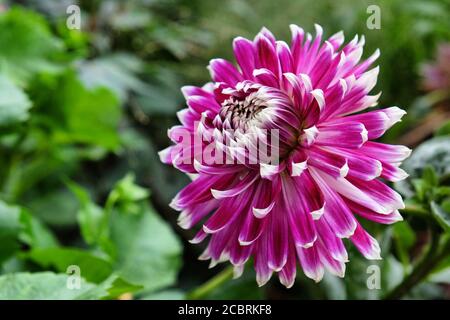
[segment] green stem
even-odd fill
[[[384,297],[385,300],[393,300],[402,298],[405,295],[413,288],[428,276],[435,267],[450,254],[450,239],[447,239],[439,249],[438,249],[441,238],[436,232],[432,232],[432,238],[427,252],[419,263],[414,268],[409,275],[404,278],[403,281]]]
[[[229,280],[233,277],[233,266],[228,266],[209,280],[189,293],[187,296],[188,299],[193,300],[201,299],[205,298],[208,294],[221,285]]]

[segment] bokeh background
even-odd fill
[[[378,299],[387,298],[446,299],[450,298],[450,188],[449,184],[450,162],[450,0],[305,1],[301,0],[141,0],[119,1],[24,0],[20,1],[0,1],[0,299]],[[390,226],[366,225],[381,243],[383,260],[375,263],[366,261],[351,248],[345,280],[328,275],[317,285],[299,271],[295,286],[287,291],[274,279],[261,289],[257,287],[253,270],[249,266],[239,280],[230,280],[230,272],[221,265],[208,270],[208,262],[196,260],[204,247],[187,243],[195,232],[180,229],[176,224],[177,215],[168,205],[171,199],[190,179],[160,162],[156,152],[168,146],[167,129],[177,123],[175,112],[185,106],[179,87],[186,84],[201,85],[209,80],[208,61],[216,57],[232,59],[232,39],[238,35],[251,38],[265,25],[279,38],[289,41],[289,23],[294,23],[313,33],[315,23],[322,25],[327,36],[344,29],[347,42],[357,34],[366,36],[365,58],[377,48],[381,49],[379,80],[374,92],[382,91],[380,107],[397,106],[409,111],[405,118],[383,137],[384,142],[408,145],[416,150],[403,167],[412,175],[407,181],[395,186],[407,199],[407,207],[402,213],[406,221]],[[66,25],[67,7],[76,3],[81,9],[81,30],[69,30]],[[380,266],[382,288],[369,291],[367,267],[373,264]],[[368,6],[374,4],[381,8],[381,29],[367,29]],[[81,288],[77,288],[77,275],[82,275]],[[417,272],[417,279],[410,283],[411,272]]]

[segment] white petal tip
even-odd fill
[[[307,162],[305,159],[305,161],[297,163],[293,162],[291,164],[291,176],[296,177],[296,176],[300,176],[304,171],[307,167]]]
[[[268,207],[264,208],[257,208],[253,207],[252,209],[253,215],[257,218],[261,219],[267,216],[267,215],[273,208],[275,204],[275,202],[272,202]]]
[[[319,220],[322,216],[324,212],[324,205],[323,207],[317,210],[311,212],[311,213],[313,220]]]
[[[280,278],[280,282],[284,287],[285,285],[285,288],[289,289],[293,286],[295,282],[295,278],[291,279],[287,280],[289,279],[284,279]]]
[[[346,161],[344,165],[340,168],[339,173],[342,178],[346,177],[349,171],[349,167],[347,161]]]
[[[364,127],[361,132],[362,143],[364,144],[364,143],[368,141],[368,130]]]

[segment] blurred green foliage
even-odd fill
[[[382,54],[379,62],[381,69],[377,89],[383,91],[380,106],[398,105],[408,110],[410,114],[384,138],[394,144],[404,135],[414,129],[427,114],[431,113],[436,102],[420,90],[420,64],[433,58],[437,44],[450,40],[450,2],[446,0],[341,1],[243,0],[219,1],[183,0],[81,1],[82,30],[69,30],[66,26],[66,8],[72,1],[43,0],[0,1],[0,299],[110,299],[130,297],[145,299],[183,299],[192,290],[215,274],[205,263],[195,260],[202,248],[186,243],[194,234],[176,227],[176,215],[167,205],[178,190],[188,182],[188,178],[171,168],[161,165],[156,152],[169,144],[165,130],[176,123],[175,112],[183,107],[183,98],[179,89],[183,84],[201,85],[209,80],[206,68],[209,59],[216,57],[232,58],[231,41],[237,35],[252,37],[265,25],[281,38],[289,39],[288,24],[295,23],[312,32],[314,23],[320,23],[328,36],[343,28],[348,41],[356,34],[366,35],[366,57],[379,47]],[[367,225],[382,243],[384,260],[378,263],[382,271],[382,290],[368,290],[366,283],[368,262],[352,249],[345,280],[328,276],[318,285],[307,279],[300,272],[295,287],[287,291],[274,281],[263,288],[257,288],[252,271],[248,268],[241,279],[228,282],[208,293],[204,298],[219,299],[279,299],[381,299],[408,275],[423,250],[423,243],[430,231],[449,237],[450,211],[449,176],[450,141],[448,123],[434,130],[437,137],[425,141],[404,165],[412,178],[396,186],[408,200],[404,221],[392,227]],[[427,279],[404,295],[411,298],[444,298],[445,283],[450,284],[450,256],[434,267]],[[371,4],[380,5],[382,18],[380,31],[366,28],[367,8]],[[70,290],[66,285],[73,275],[66,271],[72,265],[79,266],[82,281],[80,290]]]

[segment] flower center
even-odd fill
[[[258,116],[262,111],[268,107],[266,101],[258,97],[257,92],[254,92],[242,98],[233,96],[223,101],[221,110],[220,115],[224,120],[227,119],[231,125],[233,129],[240,129],[247,131],[251,125],[252,126],[260,124],[260,117]]]

